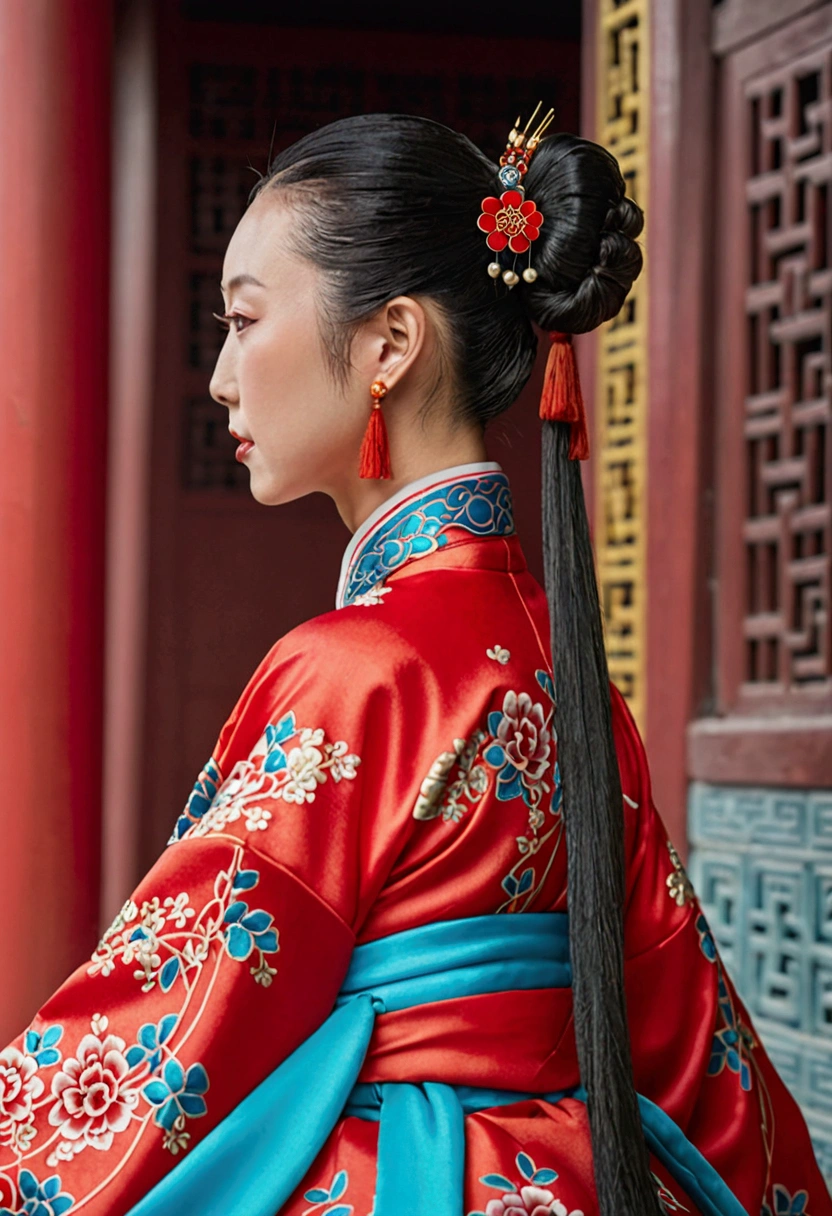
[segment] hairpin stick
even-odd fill
[[[542,136],[554,119],[554,109],[550,109],[545,117],[538,126],[531,138],[531,139],[538,143]]]
[[[524,135],[528,130],[531,124],[534,120],[542,105],[542,101],[539,101],[535,109],[523,129]],[[517,125],[519,125],[519,118]]]

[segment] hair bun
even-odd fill
[[[598,260],[589,273],[607,278],[624,290],[625,296],[643,266],[643,254],[635,239],[643,230],[644,216],[640,207],[631,198],[624,196],[614,207],[610,208],[601,230]]]
[[[564,132],[544,139],[532,160],[526,182],[527,191],[546,219],[533,249],[533,261],[539,277],[525,293],[530,317],[544,329],[578,333],[587,332],[617,315],[643,265],[643,254],[635,239],[643,229],[644,217],[640,206],[625,195],[626,185],[616,158],[600,144]]]

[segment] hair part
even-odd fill
[[[440,310],[446,346],[438,361],[443,371],[454,368],[454,409],[459,420],[486,424],[512,404],[529,378],[538,346],[534,328],[585,333],[617,315],[643,263],[636,239],[644,225],[641,209],[628,197],[617,159],[597,143],[565,133],[544,137],[523,184],[545,219],[531,252],[538,279],[511,290],[485,273],[493,256],[476,224],[482,197],[502,193],[497,168],[465,137],[429,120],[399,115],[365,115],[335,122],[311,133],[278,155],[252,195],[269,187],[304,210],[304,222],[292,228],[297,251],[323,271],[322,313],[326,350],[343,375],[355,329],[397,295],[421,297]],[[587,516],[578,462],[568,459],[568,424],[543,423],[543,525],[546,592],[550,615],[559,759],[563,778],[575,1033],[582,1080],[587,1090],[596,1185],[601,1216],[658,1216],[661,1210],[649,1167],[634,1089],[624,990],[624,883],[623,802],[612,728],[610,689]]]

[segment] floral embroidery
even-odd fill
[[[752,1084],[751,1071],[746,1053],[756,1047],[756,1041],[750,1029],[737,1016],[721,967],[718,976],[718,1006],[724,1025],[714,1036],[707,1073],[711,1076],[718,1075],[727,1066],[730,1071],[739,1075],[741,1088],[746,1091],[750,1091]]]
[[[322,728],[297,728],[294,711],[290,711],[275,724],[268,724],[249,758],[237,762],[224,782],[215,761],[210,760],[201,774],[169,840],[171,844],[186,836],[198,836],[223,829],[243,816],[247,831],[265,830],[272,818],[272,812],[262,805],[265,800],[276,799],[299,804],[314,801],[317,788],[330,777],[336,783],[343,779],[354,779],[361,757],[350,752],[345,741],[327,742]],[[296,740],[296,745],[286,749],[287,740]]]
[[[485,761],[497,770],[496,796],[499,800],[508,800],[520,795],[530,808],[536,807],[549,787],[544,780],[551,749],[550,744],[551,736],[542,704],[533,701],[529,694],[509,691],[504,696],[502,711],[494,711],[488,715],[489,729],[494,741],[484,752]]]
[[[554,687],[551,675],[540,668],[534,675],[552,706],[546,713],[540,703],[532,703],[531,698],[504,701],[504,713],[500,724],[503,733],[490,756],[488,751],[484,757],[487,761],[499,760],[497,748],[501,747],[505,757],[504,768],[498,773],[497,798],[510,796],[511,789],[518,790],[529,808],[528,829],[525,835],[516,837],[519,859],[501,881],[507,899],[498,907],[497,912],[525,910],[542,887],[557,854],[563,833],[562,808],[562,788],[557,753],[557,735],[551,718],[554,711]],[[542,778],[550,760],[554,760],[548,814],[553,818],[550,823],[544,810],[544,798],[550,791],[550,785]],[[552,838],[553,845],[539,879],[536,866],[544,846]],[[489,714],[489,726],[496,725],[496,717]]]
[[[717,950],[714,938],[704,914],[700,911],[695,923],[700,939],[700,948],[708,961],[713,963],[717,961]]]
[[[531,1157],[523,1151],[516,1156],[516,1165],[522,1180],[517,1186],[502,1174],[487,1174],[479,1179],[482,1184],[503,1192],[501,1196],[488,1201],[483,1211],[470,1212],[467,1216],[550,1216],[584,1216],[578,1208],[569,1213],[566,1206],[547,1187],[559,1177],[556,1170],[548,1168],[537,1169]]]
[[[0,1053],[0,1143],[25,1149],[27,1141],[34,1137],[34,1128],[30,1122],[34,1103],[44,1091],[44,1081],[38,1076],[39,1062],[33,1055],[26,1055],[11,1045]]]
[[[380,604],[383,602],[382,597],[390,593],[391,587],[384,586],[381,580],[367,591],[356,595],[351,601],[352,605],[369,606]]]
[[[667,846],[674,872],[668,876],[666,881],[670,896],[676,903],[680,907],[684,906],[688,901],[694,898],[695,892],[679,856],[672,843],[668,839]]]
[[[33,1120],[38,1109],[48,1105],[48,1124],[55,1128],[58,1139],[45,1161],[49,1168],[71,1159],[86,1149],[109,1151],[116,1135],[125,1132],[134,1121],[145,1123],[153,1111],[153,1121],[166,1133],[165,1147],[177,1152],[168,1135],[176,1125],[182,1147],[189,1134],[181,1132],[186,1118],[194,1118],[207,1113],[203,1094],[208,1090],[208,1077],[203,1065],[194,1062],[185,1073],[170,1043],[180,1017],[175,1013],[165,1016],[158,1025],[150,1023],[140,1027],[136,1043],[129,1047],[119,1035],[96,1033],[108,1019],[94,1015],[90,1032],[83,1035],[73,1053],[62,1058],[54,1047],[41,1048],[36,1056],[8,1047],[3,1053],[3,1144],[14,1149],[18,1160],[31,1153],[37,1133]],[[17,1198],[8,1172],[0,1172],[0,1194],[7,1205],[0,1210],[41,1215],[68,1211],[74,1202],[71,1196],[62,1195],[58,1174],[41,1183],[26,1169],[20,1171]],[[62,1036],[63,1027],[48,1027],[41,1037],[30,1029],[23,1038],[25,1047],[35,1047],[35,1041],[56,1043]],[[55,1068],[48,1090],[40,1071]],[[150,1109],[139,1109],[142,1097]],[[54,1135],[43,1148],[54,1143]]]
[[[278,952],[277,931],[273,928],[271,915],[260,909],[249,910],[248,904],[236,898],[239,892],[252,889],[260,881],[257,870],[239,870],[233,876],[221,870],[214,883],[214,896],[197,915],[184,892],[161,903],[158,897],[144,901],[140,910],[132,899],[127,901],[103,937],[91,959],[87,974],[110,976],[118,963],[134,967],[134,978],[141,983],[141,992],[148,992],[157,986],[166,994],[181,978],[188,992],[201,969],[213,943],[222,945],[229,957],[238,962],[245,961],[256,950],[258,963],[250,968],[256,982],[267,987],[276,971],[266,963],[265,955]]]
[[[474,763],[482,743],[487,737],[486,732],[476,729],[468,740],[463,738],[455,739],[453,751],[443,752],[434,762],[420,787],[420,793],[413,810],[413,817],[420,820],[429,820],[441,815],[445,821],[458,822],[481,798],[487,788],[488,781],[487,772],[483,765]],[[450,776],[456,766],[456,775],[451,783]]]
[[[529,809],[527,833],[516,838],[519,859],[500,883],[506,897],[497,912],[526,909],[540,889],[550,869],[562,835],[560,770],[556,760],[557,737],[552,722],[554,689],[550,673],[538,669],[535,678],[553,705],[547,710],[526,692],[506,691],[501,709],[487,713],[487,730],[476,729],[468,739],[456,738],[452,750],[441,752],[424,778],[412,814],[418,820],[442,819],[456,823],[480,801],[489,787],[488,767],[495,770],[494,791],[500,802],[521,798]],[[556,835],[554,847],[538,880],[535,861],[544,844]],[[551,793],[548,810],[554,821],[548,824],[544,799]],[[552,786],[546,779],[553,760]]]
[[[510,651],[500,645],[496,645],[492,648],[487,648],[486,651],[487,656],[503,665],[509,662],[510,658]]]
[[[774,1184],[772,1190],[774,1204],[773,1209],[768,1203],[763,1202],[761,1216],[809,1216],[806,1207],[808,1200],[808,1193],[805,1189],[797,1191],[792,1195],[783,1184]]]
[[[714,1033],[707,1075],[717,1076],[726,1068],[739,1076],[741,1088],[749,1092],[752,1087],[752,1069],[754,1062],[751,1053],[757,1044],[754,1034],[737,1014],[714,938],[704,914],[700,909],[695,922],[701,951],[707,960],[715,965],[717,970],[717,988],[718,1012],[722,1026]]]
[[[312,1205],[302,1214],[306,1216],[320,1209],[319,1216],[349,1216],[353,1211],[353,1204],[338,1203],[347,1190],[349,1179],[347,1170],[342,1169],[335,1174],[329,1188],[316,1187],[306,1191],[303,1198]]]
[[[180,1147],[185,1148],[189,1134],[181,1132],[187,1118],[201,1117],[206,1114],[207,1106],[203,1096],[209,1088],[208,1076],[203,1066],[198,1063],[194,1064],[185,1072],[177,1059],[171,1058],[166,1063],[161,1077],[154,1078],[143,1088],[142,1093],[146,1100],[156,1108],[154,1122],[168,1133],[165,1139],[165,1147],[175,1154]],[[170,1132],[177,1133],[171,1138]]]
[[[56,1100],[49,1113],[49,1123],[59,1128],[62,1136],[69,1141],[81,1140],[92,1148],[104,1150],[110,1149],[115,1133],[126,1130],[139,1100],[125,1055],[125,1040],[110,1034],[103,1041],[91,1032],[83,1037],[76,1051],[76,1057],[68,1057],[52,1080],[51,1093]]]
[[[61,1178],[56,1174],[40,1183],[29,1169],[22,1169],[18,1180],[19,1198],[9,1198],[15,1207],[0,1207],[0,1216],[62,1216],[74,1206],[74,1197],[61,1191]]]

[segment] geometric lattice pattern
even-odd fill
[[[235,444],[220,433],[220,425],[227,427],[227,414],[203,395],[224,336],[211,314],[222,305],[219,290],[223,254],[260,172],[265,171],[270,145],[276,152],[309,131],[345,115],[377,111],[421,114],[462,131],[494,158],[504,144],[507,127],[519,109],[529,114],[540,96],[558,104],[558,78],[549,70],[516,69],[507,63],[507,72],[438,68],[430,74],[380,62],[373,71],[335,61],[284,67],[240,63],[192,62],[189,72],[187,173],[189,178],[190,241],[187,259],[189,318],[185,363],[190,379],[182,404],[186,441],[183,484],[190,489],[249,492],[248,471],[234,459]]]
[[[760,789],[693,783],[690,789],[689,818],[690,857],[689,872],[727,966],[778,1071],[803,1108],[822,1169],[832,1185],[832,791]]]
[[[645,564],[647,357],[647,263],[617,317],[599,329],[595,452],[597,494],[595,544],[609,670],[643,730],[645,663]],[[618,159],[627,184],[627,194],[646,209],[649,118],[647,48],[648,0],[600,0],[597,24],[599,44],[597,141],[611,150]],[[639,239],[644,249],[644,234]]]
[[[810,696],[832,686],[832,263],[832,37],[829,42],[745,84],[750,150],[746,197],[748,211],[749,273],[745,300],[748,353],[748,379],[743,420],[747,471],[747,515],[744,525],[747,570],[744,627],[744,679],[758,693],[805,689]]]
[[[187,399],[185,416],[186,434],[183,449],[186,454],[186,463],[182,483],[186,489],[201,490],[221,487],[231,490],[249,488],[250,477],[245,465],[237,461],[235,455],[237,441],[228,432],[228,410],[206,395]]]

